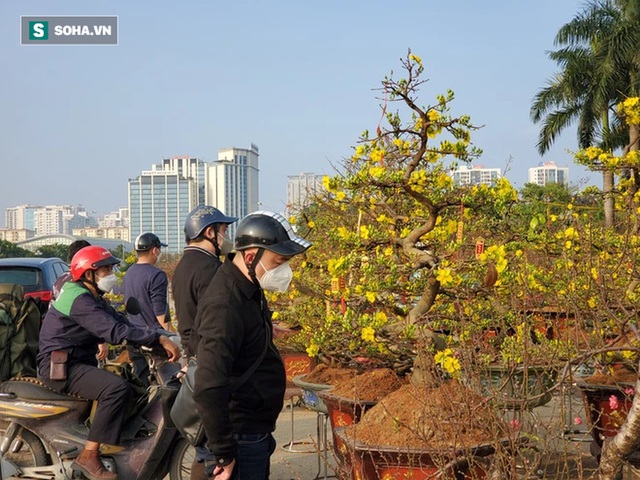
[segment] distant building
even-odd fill
[[[128,208],[124,207],[115,212],[110,212],[104,215],[98,222],[98,227],[106,228],[119,227],[128,227],[129,223],[129,212]]]
[[[205,164],[202,160],[186,156],[178,156],[168,159],[164,159],[161,163],[153,165],[151,170],[142,171],[141,175],[134,179],[129,179],[128,185],[129,239],[135,238],[142,232],[149,231],[158,235],[163,242],[169,244],[168,251],[173,252],[180,252],[184,245],[184,222],[188,213],[196,206],[205,203],[205,189],[206,181]]]
[[[35,231],[27,229],[14,229],[4,228],[0,230],[0,240],[8,241],[14,243],[25,240],[31,238],[35,236]]]
[[[293,213],[308,206],[310,202],[310,198],[322,191],[323,187],[323,182],[324,175],[312,173],[301,173],[297,175],[288,176],[287,193],[287,209],[288,213]]]
[[[41,206],[27,205],[21,205],[15,207],[5,208],[5,228],[10,229],[18,229],[16,230],[25,229],[35,231],[35,212]]]
[[[184,236],[184,224],[187,214],[198,205],[213,205],[228,215],[240,218],[258,209],[258,179],[259,170],[258,165],[259,151],[256,145],[252,144],[249,149],[231,147],[218,150],[218,160],[208,163],[200,159],[187,156],[178,156],[164,160],[147,171],[142,171],[140,176],[128,181],[128,209],[129,239],[135,239],[141,232],[150,231],[156,233],[163,242],[167,243],[169,252],[181,252],[185,245]],[[233,236],[233,224],[227,235]],[[121,217],[126,215],[123,211]]]
[[[101,246],[110,250],[114,250],[121,247],[126,251],[130,251],[133,249],[133,245],[129,242],[122,240],[103,238],[98,238],[94,237],[88,238],[83,238],[65,234],[56,234],[52,235],[37,236],[14,243],[22,248],[35,252],[42,246],[55,244],[68,245],[77,240],[83,239],[88,241],[93,245]]]
[[[47,205],[49,206],[40,207],[35,210],[35,231],[37,236],[59,234],[70,234],[73,228],[82,228],[86,227],[97,226],[97,221],[88,215],[85,209],[82,205]]]
[[[487,168],[483,165],[475,165],[471,166],[465,165],[460,165],[456,170],[452,170],[451,175],[455,183],[459,185],[478,185],[482,184],[487,185],[493,185],[501,176],[500,168]]]
[[[551,161],[549,162],[540,162],[538,167],[529,168],[528,173],[528,183],[531,183],[543,186],[549,183],[555,183],[569,185],[569,167],[558,167],[555,162]]]
[[[207,165],[206,203],[219,209],[227,215],[242,218],[251,212],[259,209],[259,148],[252,143],[249,149],[233,147],[218,150],[218,160]],[[234,226],[232,224],[229,233],[231,237]]]
[[[122,240],[126,242],[130,242],[129,231],[129,227],[120,226],[116,227],[103,227],[83,228],[73,229],[72,235],[76,237],[90,238],[104,238],[109,239]]]

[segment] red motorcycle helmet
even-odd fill
[[[111,254],[106,248],[99,246],[87,246],[77,252],[72,259],[70,268],[72,277],[74,281],[78,281],[87,270],[95,270],[103,266],[116,265],[121,262]]]

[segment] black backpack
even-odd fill
[[[6,283],[0,283],[0,381],[5,381],[13,377],[36,377],[36,358],[38,351],[38,343],[41,320],[41,315],[38,305],[31,297],[24,298],[24,291],[21,285]]]

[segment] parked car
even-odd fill
[[[49,302],[52,297],[52,286],[56,279],[65,272],[69,270],[69,265],[59,258],[17,257],[19,258],[10,258],[0,259],[0,283],[11,283],[23,285],[25,296],[32,297],[40,300],[40,308],[42,312],[46,312]]]

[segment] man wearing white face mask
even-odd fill
[[[206,476],[218,480],[265,480],[269,478],[270,457],[275,449],[275,441],[272,435],[277,418],[282,408],[286,382],[284,366],[280,355],[273,341],[271,315],[263,290],[286,291],[293,277],[288,261],[294,256],[305,252],[312,244],[295,234],[286,219],[277,213],[261,211],[247,215],[238,225],[235,240],[236,253],[229,255],[214,277],[198,307],[195,328],[196,335],[191,336],[191,350],[197,352],[198,367],[196,371],[194,398],[205,428],[207,453],[200,461],[204,460]]]
[[[233,246],[226,234],[229,225],[237,221],[236,217],[227,216],[220,210],[212,206],[205,205],[195,207],[187,216],[184,227],[185,239],[187,245],[173,275],[172,288],[181,343],[184,353],[183,361],[196,354],[189,347],[190,338],[194,328],[197,309],[199,303],[216,272],[221,264],[220,256],[229,254]],[[205,480],[204,464],[196,459],[193,463],[190,476],[190,480]],[[197,458],[203,458],[207,450],[201,446],[196,446],[196,452]]]
[[[233,246],[226,234],[228,226],[237,221],[236,217],[227,216],[218,209],[212,206],[198,206],[189,213],[186,219],[184,228],[185,238],[187,245],[173,275],[172,288],[181,343],[187,358],[196,354],[189,349],[189,339],[194,326],[198,303],[204,294],[221,263],[219,256],[229,254]]]
[[[129,314],[129,321],[140,328],[162,328],[170,332],[174,330],[169,321],[167,296],[168,280],[166,273],[156,265],[161,256],[161,248],[166,246],[155,233],[146,232],[139,235],[134,242],[134,247],[137,257],[137,262],[128,268],[123,278],[123,289],[125,302],[133,297],[139,301],[141,313],[136,315]],[[145,358],[135,346],[128,346],[127,348],[134,371],[146,387],[148,385],[149,366]]]
[[[170,361],[176,361],[179,357],[179,347],[175,344],[158,329],[141,329],[134,326],[103,299],[103,295],[111,290],[117,280],[112,268],[120,262],[105,248],[98,246],[87,246],[78,251],[73,257],[70,267],[72,279],[63,285],[59,296],[48,311],[43,321],[39,336],[38,373],[44,383],[57,392],[68,393],[98,401],[84,449],[70,467],[92,480],[118,480],[118,475],[105,469],[100,459],[100,447],[102,443],[118,445],[131,388],[123,378],[97,367],[96,355],[99,343],[120,344],[126,340],[130,344],[152,346],[161,345],[167,353]]]

